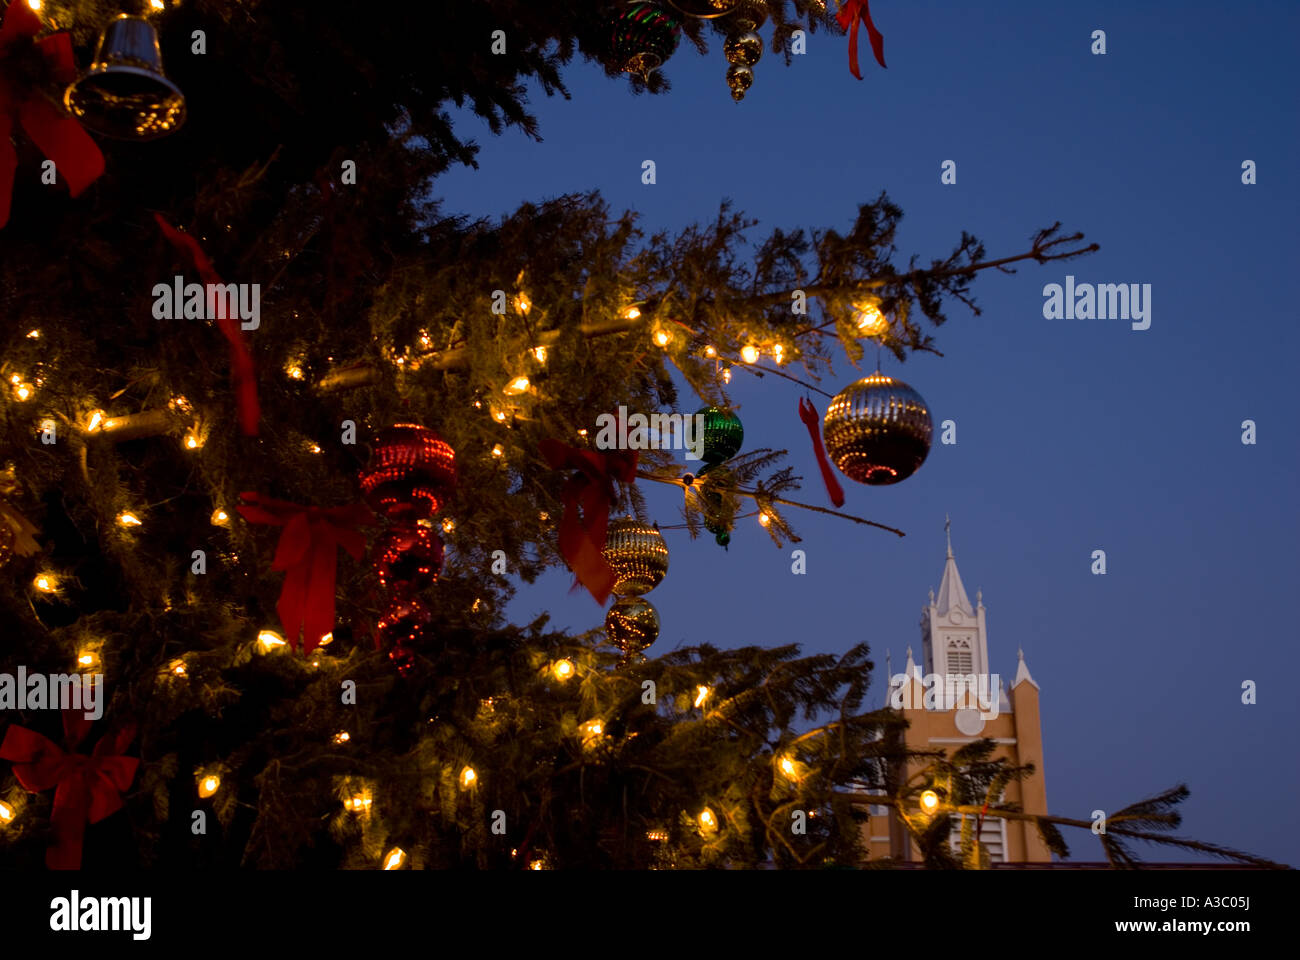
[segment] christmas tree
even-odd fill
[[[738,516],[756,516],[779,546],[794,540],[800,507],[828,511],[775,451],[732,443],[727,390],[732,377],[761,371],[774,389],[818,381],[836,360],[937,350],[934,332],[984,271],[1075,258],[1095,247],[1054,223],[1022,249],[991,254],[968,233],[928,261],[900,259],[895,238],[902,211],[883,193],[858,207],[850,229],[764,229],[727,203],[705,222],[650,236],[593,192],[528,204],[491,223],[445,212],[429,195],[450,165],[474,163],[475,150],[444,111],[466,104],[492,128],[540,135],[525,106],[525,82],[567,96],[561,69],[584,56],[641,94],[669,91],[654,63],[673,53],[680,30],[702,47],[725,40],[733,93],[752,83],[749,30],[644,4],[392,4],[361,22],[354,4],[167,0],[131,8],[161,40],[147,96],[80,78],[64,102],[66,45],[84,65],[122,6],[99,0],[13,2],[0,55],[0,104],[40,104],[97,135],[51,139],[16,106],[13,200],[0,240],[0,616],[5,626],[0,673],[11,677],[0,782],[0,858],[13,865],[298,868],[653,868],[859,865],[863,796],[894,807],[933,866],[982,865],[978,842],[948,852],[954,814],[1019,812],[995,799],[1023,770],[992,759],[985,740],[948,759],[907,754],[898,744],[898,713],[866,706],[874,668],[865,644],[836,657],[777,642],[653,651],[658,616],[639,595],[665,574],[642,488],[653,483],[681,488],[683,549],[717,549]],[[514,587],[565,564],[596,597],[620,596],[607,622],[580,636],[505,618]],[[669,448],[609,451],[597,434],[611,411],[688,415],[711,407],[702,465]],[[1126,839],[1161,839],[1262,864],[1245,854],[1164,836],[1186,791],[1175,790],[1117,813],[1103,842],[1115,863],[1132,862]],[[754,4],[776,51],[834,21],[820,2]],[[41,761],[52,750],[89,756],[98,779],[69,787]],[[633,515],[625,558],[600,549],[619,514]],[[1053,851],[1067,852],[1057,824],[1090,827],[1090,821],[1033,817]],[[76,676],[82,710],[51,710]],[[827,435],[831,456],[850,478],[852,463]],[[834,509],[846,524],[890,525]]]

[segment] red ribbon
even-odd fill
[[[100,738],[91,755],[66,752],[43,735],[13,723],[9,727],[0,749],[0,758],[12,761],[14,774],[24,789],[36,794],[54,787],[55,794],[51,816],[54,839],[46,854],[48,869],[79,869],[81,865],[85,825],[101,821],[123,807],[121,793],[130,787],[139,764],[138,758],[121,756],[135,735],[135,724],[128,724]],[[90,723],[79,710],[65,710],[62,717],[68,748],[75,748],[88,731]]]
[[[560,494],[566,509],[558,529],[558,543],[561,554],[581,585],[602,605],[607,599],[618,577],[603,556],[608,524],[609,510],[615,496],[614,479],[627,483],[634,482],[638,455],[636,451],[614,450],[603,452],[575,448],[553,439],[544,439],[539,451],[552,469],[577,469],[566,483]]]
[[[12,192],[17,164],[17,153],[10,138],[16,122],[43,154],[52,161],[68,186],[71,196],[76,197],[104,172],[104,158],[98,146],[77,121],[42,96],[31,96],[21,99],[8,78],[0,73],[0,229],[6,225],[10,215]],[[0,61],[19,41],[32,39],[44,29],[39,17],[26,3],[9,3],[0,31]],[[32,42],[44,58],[51,77],[65,85],[76,79],[76,65],[69,33],[56,33]]]
[[[836,17],[841,28],[849,32],[849,60],[851,73],[858,79],[862,79],[858,58],[858,28],[860,23],[865,24],[874,56],[882,68],[886,67],[883,55],[883,37],[874,24],[869,9],[869,0],[847,0]]]
[[[226,298],[218,297],[217,324],[230,346],[232,384],[235,391],[242,432],[248,436],[257,436],[260,413],[253,362],[235,318],[226,316]],[[222,280],[213,267],[212,263],[195,238],[173,227],[161,214],[155,213],[155,220],[166,238],[192,261],[204,284],[222,284]]]
[[[373,522],[373,514],[364,504],[354,504],[330,508],[308,507],[263,496],[254,492],[243,492],[240,497],[249,502],[236,508],[247,521],[283,527],[271,569],[287,571],[277,606],[277,614],[295,650],[301,629],[305,653],[309,653],[318,645],[321,637],[333,631],[335,620],[335,593],[337,566],[337,549],[340,545],[357,561],[365,551],[365,536],[357,528]]]
[[[830,465],[823,445],[821,433],[821,419],[813,405],[803,397],[799,399],[799,415],[809,432],[825,486],[832,503],[838,508],[844,504],[844,493]]]

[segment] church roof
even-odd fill
[[[973,617],[975,613],[962,582],[949,544],[945,568],[936,604],[939,616],[945,615],[953,608],[959,609],[964,613]]]
[[[1038,686],[1030,674],[1024,658],[1023,648],[1018,651],[1019,660],[1017,673],[1012,685],[1013,689],[1023,682],[1027,682],[1033,685],[1037,690]]]

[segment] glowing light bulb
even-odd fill
[[[445,533],[449,533],[453,532],[455,528],[455,524],[454,520],[450,518],[447,518],[442,521],[441,526]]]
[[[190,402],[184,395],[175,395],[169,402],[169,406],[178,411],[184,413],[189,412],[193,409]]]
[[[39,12],[42,7],[42,0],[27,0],[28,7],[34,11]]]
[[[581,437],[585,437],[588,436],[588,430],[584,428],[579,430],[577,434]]]
[[[753,364],[758,360],[759,356],[758,348],[752,345],[747,344],[742,348],[741,353],[742,358],[746,363]]]
[[[521,292],[517,296],[515,300],[515,307],[517,311],[525,315],[530,311],[532,304],[527,295]]]
[[[526,376],[518,376],[507,384],[503,391],[508,395],[516,395],[524,393],[529,389],[530,383]]]
[[[702,828],[706,830],[712,830],[717,828],[717,820],[712,810],[706,807],[699,815],[699,822]]]
[[[556,678],[562,681],[566,680],[573,676],[575,669],[573,663],[567,659],[562,659],[554,663],[552,669]]]
[[[181,661],[178,660],[173,662],[170,668],[170,672],[177,677],[183,677],[187,675],[187,670],[185,664]]]
[[[732,378],[731,369],[730,367],[724,367],[722,373],[722,377],[725,383],[730,383]]]
[[[358,813],[368,813],[373,802],[372,798],[368,795],[363,793],[358,793],[349,798],[345,799],[344,804],[346,810]]]
[[[192,450],[200,448],[202,445],[202,441],[196,433],[190,431],[185,438],[185,444],[186,448]]]
[[[350,739],[350,734],[346,731],[340,731],[334,735],[333,740],[334,744],[342,744],[348,742]]]
[[[205,799],[211,797],[218,791],[220,784],[220,777],[214,774],[208,774],[201,779],[198,786],[198,793],[199,797]]]
[[[504,456],[504,447],[499,443],[494,445],[491,452],[493,457],[500,458]]]
[[[332,632],[323,635],[318,642],[318,646],[321,647],[327,646],[334,640]]]
[[[634,305],[627,307],[623,314],[624,318],[628,320],[635,320],[640,318],[641,314],[640,308]]]
[[[765,526],[765,527],[769,525],[771,521],[771,517],[765,512],[759,512],[758,519],[761,525]]]
[[[141,526],[142,522],[133,514],[129,512],[125,512],[118,515],[117,521],[120,526],[127,527],[132,527]]]
[[[26,401],[34,394],[34,387],[29,383],[20,383],[15,386],[14,394],[19,401]]]
[[[164,5],[163,0],[151,0],[151,8],[156,11],[160,11],[164,9]]]
[[[540,859],[530,861],[529,869],[533,871],[540,871],[544,869],[544,861]]]
[[[310,443],[308,447],[309,451],[313,454],[319,454],[322,452],[322,448],[318,444],[314,443]]]
[[[505,422],[507,416],[505,412],[499,410],[494,412],[493,417],[499,422]]]
[[[263,630],[258,633],[257,639],[262,648],[267,651],[285,646],[287,641],[276,632],[268,630]]]
[[[646,832],[646,839],[653,842],[664,842],[668,840],[668,832],[663,829],[653,829]]]
[[[936,792],[932,790],[925,790],[920,796],[920,803],[924,812],[931,813],[938,807],[940,801]]]
[[[859,333],[866,336],[872,336],[882,332],[889,323],[874,301],[862,301],[852,304],[855,311],[856,323]]]
[[[12,822],[15,817],[15,812],[13,807],[3,801],[0,801],[0,823],[6,824]]]
[[[603,733],[603,723],[599,720],[592,720],[585,724],[583,728],[587,736],[590,738],[600,737]]]
[[[548,351],[546,346],[542,345],[534,348],[532,352],[536,360],[541,363],[545,363],[548,355]]]
[[[87,651],[80,654],[77,658],[78,665],[83,668],[90,668],[95,666],[98,658],[92,651]]]
[[[708,698],[711,692],[709,687],[705,685],[698,685],[696,689],[697,691],[697,695],[693,706],[699,709]]]
[[[229,518],[227,513],[223,509],[217,508],[211,515],[210,520],[213,525],[223,526],[228,524]]]
[[[399,847],[395,847],[386,854],[383,866],[383,870],[392,870],[400,868],[405,862],[407,857],[406,852]]]
[[[797,773],[797,768],[793,760],[788,757],[783,757],[780,762],[780,767],[783,773],[788,777],[794,778]]]
[[[773,354],[775,361],[779,364],[783,362],[784,351],[784,347],[779,343],[773,346]]]
[[[26,334],[27,338],[32,339],[39,339],[41,336],[41,331],[38,329],[33,329]]]
[[[290,363],[285,368],[286,375],[291,379],[296,380],[303,380],[305,375],[303,369],[298,364]]]
[[[57,579],[54,575],[42,573],[36,576],[33,581],[34,587],[39,591],[47,593],[51,593],[56,591],[58,587],[58,583]]]
[[[707,345],[704,350],[705,356],[709,358],[715,358],[717,355],[717,351],[715,347],[711,345]]]
[[[665,330],[659,330],[654,335],[654,340],[657,345],[664,348],[671,341],[672,337],[671,333]]]
[[[460,776],[460,780],[462,787],[469,789],[477,780],[477,773],[472,767],[467,765],[462,770]]]

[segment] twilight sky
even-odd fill
[[[1031,265],[1010,276],[986,271],[973,284],[982,317],[954,303],[932,354],[883,365],[924,394],[936,423],[936,444],[917,475],[897,486],[871,489],[844,479],[847,511],[906,530],[907,538],[791,509],[809,567],[800,577],[753,519],[740,521],[729,551],[670,530],[671,571],[652,597],[664,626],[652,653],[706,641],[722,646],[800,642],[809,653],[869,642],[877,665],[873,702],[884,700],[886,649],[898,671],[910,644],[920,658],[919,610],[943,571],[945,513],[951,513],[954,550],[967,590],[983,589],[993,669],[1010,679],[1020,646],[1040,688],[1049,812],[1088,819],[1183,781],[1192,788],[1181,833],[1300,865],[1300,708],[1290,682],[1297,637],[1297,397],[1296,223],[1300,72],[1295,55],[1300,7],[1292,3],[1000,4],[880,0],[872,7],[890,68],[876,66],[862,35],[862,82],[848,74],[845,37],[819,32],[789,69],[767,49],[743,104],[730,101],[720,43],[704,58],[684,43],[665,68],[674,90],[640,98],[583,62],[567,70],[572,101],[532,96],[544,143],[511,132],[496,138],[467,113],[460,129],[479,137],[481,170],[453,170],[434,185],[448,212],[497,217],[524,202],[598,187],[616,211],[636,209],[647,232],[710,220],[724,196],[770,227],[850,227],[857,206],[885,189],[903,209],[902,255],[946,256],[965,228],[984,240],[991,258],[1026,251],[1031,234],[1057,220],[1101,244],[1100,252],[1068,264]],[[791,383],[736,374],[731,392],[746,427],[745,448],[786,448],[805,481],[802,500],[827,505]],[[1043,319],[1043,286],[1075,282],[1151,284],[1151,328],[1135,332],[1125,320]],[[516,623],[549,609],[557,627],[596,627],[604,612],[560,570],[521,590],[511,611]],[[677,524],[680,493],[645,483],[656,520]],[[1092,836],[1069,832],[1074,860],[1104,858]],[[861,375],[842,361],[821,385],[832,393]],[[956,420],[957,445],[939,445],[937,423]],[[1107,55],[1090,54],[1092,30],[1106,30]],[[942,161],[957,161],[957,185],[940,184]],[[642,160],[656,161],[658,184],[640,183]],[[1106,576],[1089,572],[1094,549],[1106,550]],[[1256,161],[1258,184],[1241,184],[1242,161]],[[1241,443],[1244,419],[1257,422],[1258,444]],[[1241,704],[1244,680],[1257,683],[1257,704]],[[1141,845],[1146,859],[1181,859],[1172,852]]]

